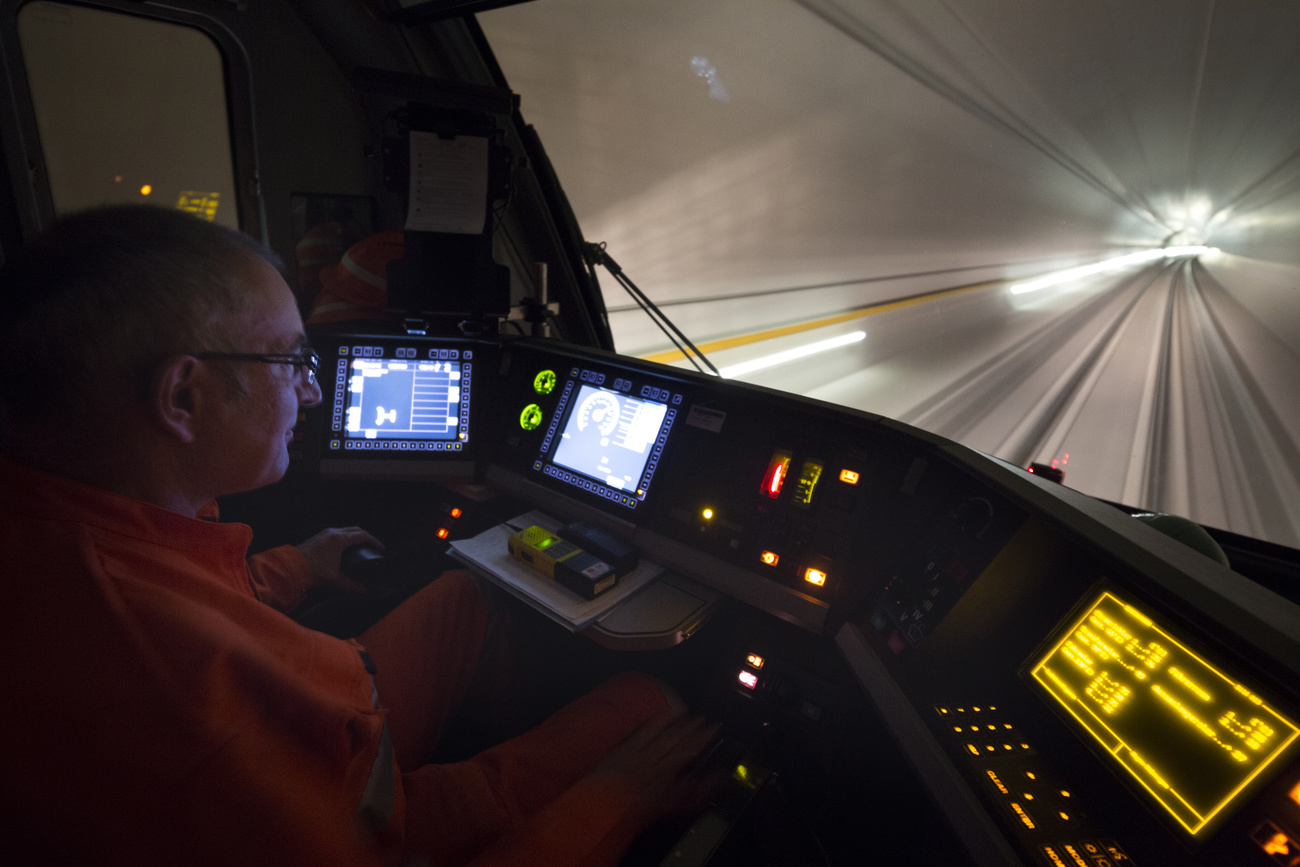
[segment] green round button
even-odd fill
[[[557,381],[556,375],[553,370],[541,370],[536,376],[533,383],[535,391],[539,394],[544,395],[550,394],[555,388]]]
[[[530,404],[522,410],[519,420],[520,425],[523,430],[530,431],[539,427],[543,419],[543,413],[540,407],[536,404]]]

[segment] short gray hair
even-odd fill
[[[280,268],[275,254],[245,235],[179,211],[150,206],[109,206],[66,216],[30,241],[0,274],[0,416],[10,422],[33,417],[45,419],[79,418],[78,405],[145,398],[158,365],[173,355],[202,351],[238,351],[230,326],[251,302],[242,285],[248,265],[259,257]]]

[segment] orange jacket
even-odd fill
[[[287,545],[245,560],[250,528],[191,518],[0,459],[0,640],[4,650],[3,692],[11,703],[0,724],[0,860],[6,863],[319,865],[379,863],[377,845],[358,825],[357,808],[379,748],[384,712],[372,707],[371,682],[356,645],[305,629],[278,611],[296,603],[310,580],[306,560]]]
[[[654,682],[636,675],[617,676],[532,731],[459,764],[420,766],[402,774],[382,744],[386,710],[373,708],[372,682],[357,644],[305,629],[279,612],[298,602],[310,579],[305,557],[289,545],[244,559],[253,532],[246,526],[193,518],[0,459],[0,691],[11,702],[0,720],[0,864],[150,865],[370,865],[398,863],[403,845],[427,854],[414,863],[497,865],[613,865],[634,833],[634,793],[625,782],[584,776],[597,760],[666,704]],[[444,606],[441,594],[468,582],[436,582],[366,635],[423,621],[419,605]],[[393,669],[425,660],[419,646],[393,657],[414,635],[398,635],[374,648]],[[389,820],[376,835],[361,828],[362,800],[369,806],[391,804]]]

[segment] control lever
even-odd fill
[[[370,595],[386,595],[398,589],[402,583],[400,572],[395,562],[387,556],[384,550],[372,544],[362,543],[343,550],[340,566],[342,572],[347,576],[363,584]]]

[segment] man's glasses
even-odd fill
[[[305,349],[300,353],[295,354],[281,353],[276,354],[204,352],[194,354],[195,359],[244,361],[268,364],[285,364],[297,367],[300,372],[305,372],[306,382],[310,385],[315,384],[320,362],[320,357],[317,352],[311,349]]]

